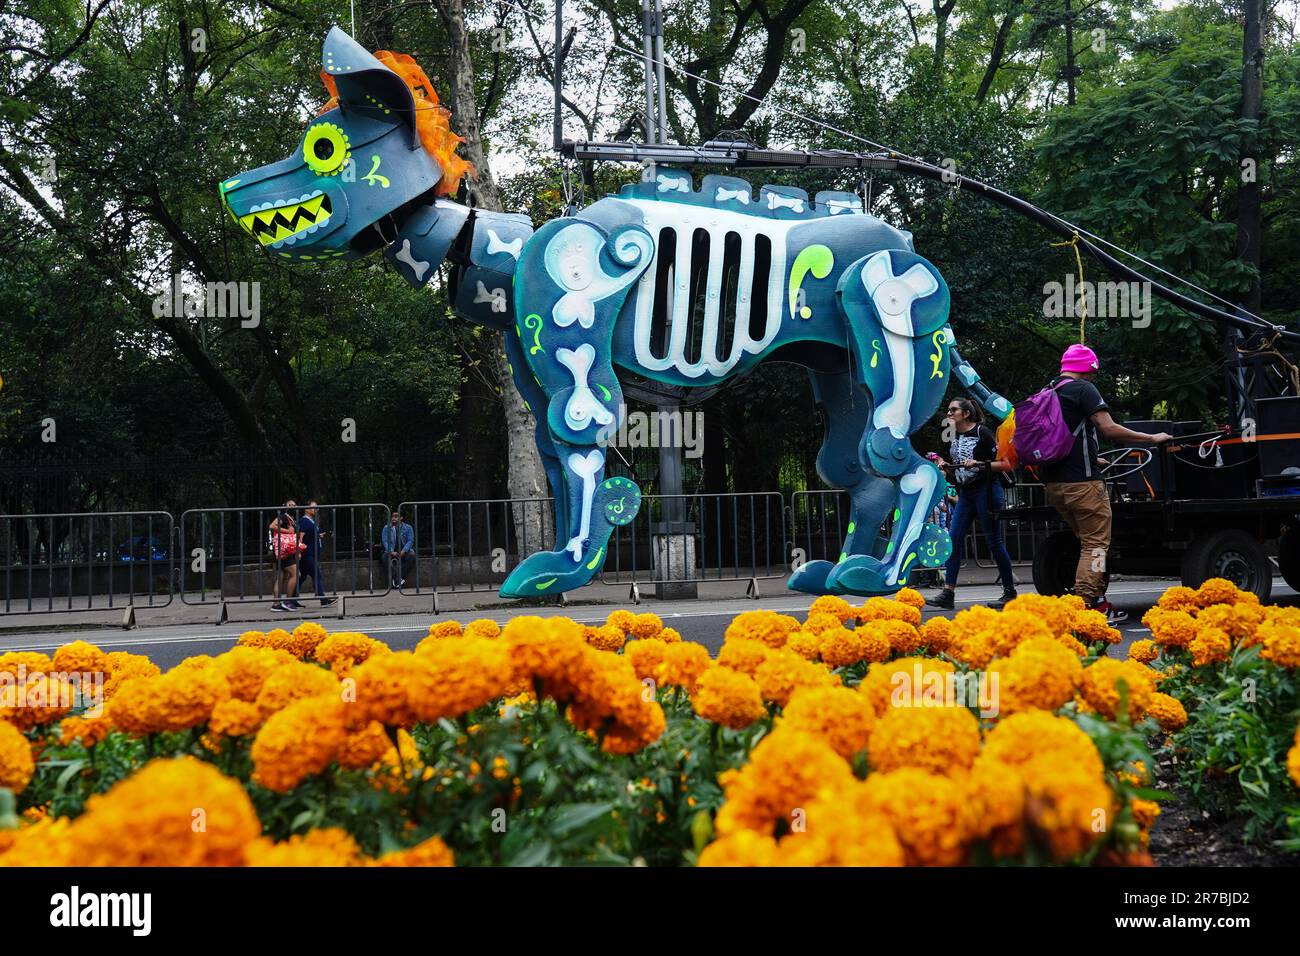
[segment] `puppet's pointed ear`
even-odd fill
[[[323,70],[336,84],[340,105],[345,111],[355,111],[378,120],[403,123],[408,129],[413,147],[418,144],[414,111],[416,103],[405,81],[338,27],[332,27],[325,40],[322,55]]]

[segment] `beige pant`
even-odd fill
[[[1112,519],[1110,504],[1105,484],[1099,481],[1049,483],[1045,485],[1047,502],[1055,508],[1080,541],[1080,557],[1076,572],[1075,593],[1091,602],[1105,594],[1106,555],[1110,544]]]

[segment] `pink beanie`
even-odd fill
[[[1071,345],[1062,355],[1060,372],[1091,373],[1098,371],[1099,367],[1099,360],[1093,350],[1081,344]]]

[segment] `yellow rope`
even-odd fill
[[[1050,243],[1051,247],[1072,247],[1075,253],[1079,277],[1080,319],[1079,344],[1085,344],[1086,302],[1086,296],[1084,292],[1084,276],[1081,255],[1079,249],[1079,235],[1076,231],[1069,241]]]

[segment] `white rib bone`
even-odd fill
[[[837,215],[842,212],[861,212],[861,206],[857,201],[829,199],[824,204],[829,210],[829,215]]]
[[[411,252],[411,244],[409,239],[403,239],[401,248],[395,257],[397,261],[404,263],[410,267],[417,281],[423,281],[423,277],[429,266],[429,262],[413,259]]]
[[[556,358],[573,376],[574,390],[566,404],[565,411],[565,423],[575,431],[582,431],[594,420],[598,426],[607,426],[613,423],[615,417],[597,399],[587,383],[587,378],[595,358],[595,348],[589,343],[584,343],[575,350],[561,348],[556,351]]]
[[[592,505],[596,486],[595,477],[603,467],[605,460],[604,454],[599,449],[593,449],[584,456],[579,453],[571,453],[568,459],[568,467],[582,479],[582,505],[580,527],[577,534],[569,540],[564,549],[571,552],[576,563],[582,559],[583,544],[589,537]]]
[[[481,279],[476,281],[477,289],[473,304],[491,303],[491,311],[501,313],[507,311],[505,289],[499,287],[488,291]]]
[[[690,193],[690,188],[686,179],[681,177],[666,175],[661,173],[656,175],[657,189],[658,192],[678,191],[686,193]]]
[[[489,228],[487,231],[488,241],[485,254],[492,255],[499,253],[506,253],[517,261],[522,249],[523,237],[518,237],[507,242],[500,239],[495,230]]]
[[[789,197],[770,191],[767,195],[769,212],[781,208],[789,208],[798,213],[804,212],[804,200],[799,197]]]
[[[752,197],[751,191],[748,187],[732,189],[719,186],[716,191],[715,198],[715,202],[721,202],[732,199],[737,200],[743,204],[749,204]]]

